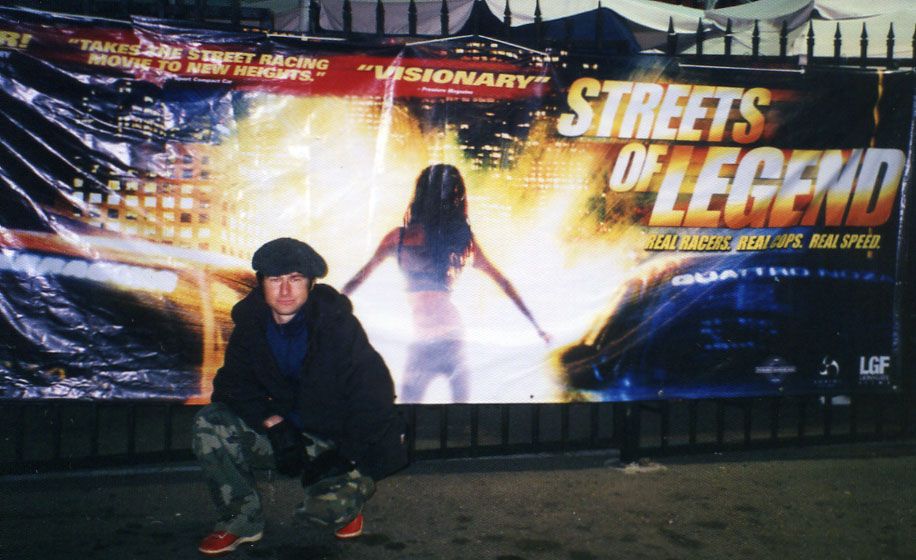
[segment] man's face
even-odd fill
[[[307,277],[297,272],[278,276],[264,276],[263,281],[263,290],[265,301],[270,308],[275,322],[281,324],[290,321],[305,303],[308,297],[310,281]]]

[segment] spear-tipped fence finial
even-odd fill
[[[842,44],[842,35],[839,21],[837,22],[834,37],[834,61],[838,64],[841,58]]]
[[[673,17],[669,17],[669,24],[667,34],[666,54],[670,56],[675,56],[677,49],[677,34],[674,26]]]
[[[890,22],[889,29],[887,39],[887,47],[886,56],[887,60],[886,65],[891,68],[896,67],[896,63],[894,59],[895,37],[893,26],[893,22]]]
[[[512,14],[509,0],[506,0],[505,4],[503,24],[503,29],[504,37],[509,37],[510,35],[512,18]]]
[[[813,20],[809,20],[809,28],[807,34],[807,56],[809,64],[813,62],[814,56],[815,39],[815,35],[813,27]]]
[[[544,39],[543,26],[543,22],[542,13],[540,5],[540,0],[536,0],[534,15],[535,30],[536,40],[539,45],[543,43]]]

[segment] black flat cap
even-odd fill
[[[252,260],[252,268],[265,276],[278,276],[298,272],[309,278],[320,278],[326,276],[328,269],[325,260],[313,249],[306,243],[290,238],[279,238],[268,242],[255,251]]]

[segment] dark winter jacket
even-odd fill
[[[273,415],[286,416],[297,404],[304,431],[336,441],[342,455],[356,462],[361,471],[376,478],[389,474],[406,464],[406,447],[403,443],[404,423],[394,406],[394,391],[391,376],[383,360],[370,344],[362,327],[353,314],[351,302],[329,285],[317,284],[310,290],[305,306],[309,343],[297,392],[283,374],[270,349],[266,333],[270,312],[259,286],[233,307],[232,316],[235,326],[227,346],[224,363],[214,379],[211,401],[225,403],[253,429],[264,433],[263,421]]]

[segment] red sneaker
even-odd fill
[[[343,527],[335,531],[334,535],[340,539],[349,539],[357,537],[362,534],[363,526],[363,516],[359,513],[353,520]]]
[[[242,544],[248,542],[256,542],[262,538],[264,532],[260,532],[252,536],[239,536],[224,532],[215,531],[208,534],[201,542],[198,549],[202,553],[209,556],[218,556],[232,551]]]

